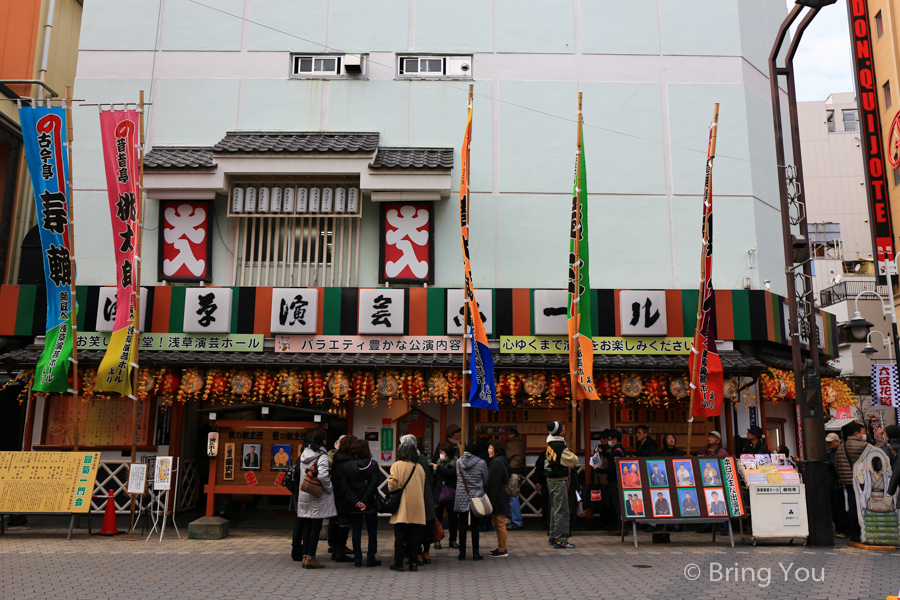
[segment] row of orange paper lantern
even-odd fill
[[[209,400],[225,403],[245,402],[249,401],[295,403],[306,400],[314,404],[332,403],[337,404],[353,400],[357,406],[364,406],[367,401],[375,408],[380,399],[386,399],[389,405],[396,399],[447,403],[460,399],[462,389],[461,377],[458,371],[434,371],[427,380],[420,370],[397,370],[389,369],[377,371],[335,369],[328,371],[313,369],[250,370],[234,368],[228,369],[208,369],[204,375],[199,369],[188,368],[180,371],[167,368],[141,370],[137,395],[142,398],[151,395],[163,396],[167,401]]]
[[[631,402],[644,405],[666,407],[679,404],[690,396],[690,385],[688,377],[684,375],[626,373],[604,372],[594,378],[599,397],[615,404],[625,404]],[[725,377],[724,394],[726,399],[734,399],[739,381],[731,377]]]

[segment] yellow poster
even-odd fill
[[[39,513],[46,512],[62,512],[87,513],[90,509],[91,500],[99,462],[100,453],[64,452],[0,452],[0,513],[19,512]]]

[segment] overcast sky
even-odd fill
[[[854,92],[846,0],[839,0],[836,4],[823,8],[806,31],[800,44],[794,61],[796,86],[798,101],[824,101],[830,93]],[[794,0],[786,0],[789,8],[795,4]]]

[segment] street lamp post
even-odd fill
[[[814,301],[808,227],[806,216],[798,116],[794,81],[793,60],[803,33],[821,9],[838,0],[798,0],[780,27],[769,57],[769,71],[783,236],[792,357],[798,412],[799,437],[801,460],[799,465],[810,492],[806,494],[809,523],[809,545],[834,546],[834,538],[829,494],[818,493],[829,488],[825,446],[824,415],[822,400],[817,328]],[[791,169],[792,193],[788,193],[788,168],[786,164],[779,81],[779,76],[785,76],[791,132],[792,153],[795,166]],[[778,58],[790,28],[805,8],[810,9],[799,23],[784,59],[784,67],[777,66]],[[801,340],[806,337],[810,358],[806,369],[802,367]],[[797,234],[793,233],[792,226],[797,226]],[[791,213],[792,207],[796,212],[796,218]]]
[[[868,338],[872,333],[880,333],[889,349],[889,359],[897,364],[897,373],[900,378],[900,336],[898,332],[897,317],[893,297],[886,299],[877,292],[870,290],[865,290],[856,295],[854,302],[854,311],[853,318],[846,324],[842,326],[846,331],[850,331],[854,338],[859,339],[865,337],[868,345],[862,352],[868,354],[875,352],[871,345]],[[883,316],[890,316],[892,329],[891,336],[893,351],[893,359],[890,351],[891,346],[886,343],[888,339],[879,331],[870,331],[874,325],[863,318],[858,308],[858,299],[865,295],[875,295],[881,303]],[[892,274],[890,265],[886,265],[886,272],[888,289],[892,291]],[[899,256],[893,259],[893,272],[897,273]],[[900,423],[900,407],[896,407],[896,414],[899,425]]]

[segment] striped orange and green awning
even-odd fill
[[[790,345],[785,329],[787,307],[785,298],[764,290],[716,290],[717,322],[717,340],[770,342]],[[2,285],[0,289],[0,336],[43,336],[46,307],[43,286],[25,285]],[[404,334],[409,335],[446,335],[446,288],[405,288]],[[524,288],[496,288],[493,295],[494,337],[505,335],[534,335],[533,307],[535,290]],[[358,309],[358,288],[319,287],[320,300],[317,333],[323,335],[355,335],[357,331]],[[272,287],[234,287],[231,333],[250,333],[270,336]],[[147,330],[157,333],[182,333],[186,287],[148,286]],[[665,290],[669,337],[691,337],[695,326],[698,290]],[[593,289],[592,294],[592,326],[594,336],[615,336],[621,334],[618,305],[619,289]],[[78,326],[81,331],[96,331],[96,316],[100,288],[96,286],[78,286]],[[823,326],[820,334],[823,352],[829,356],[838,356],[836,316],[820,310]]]

